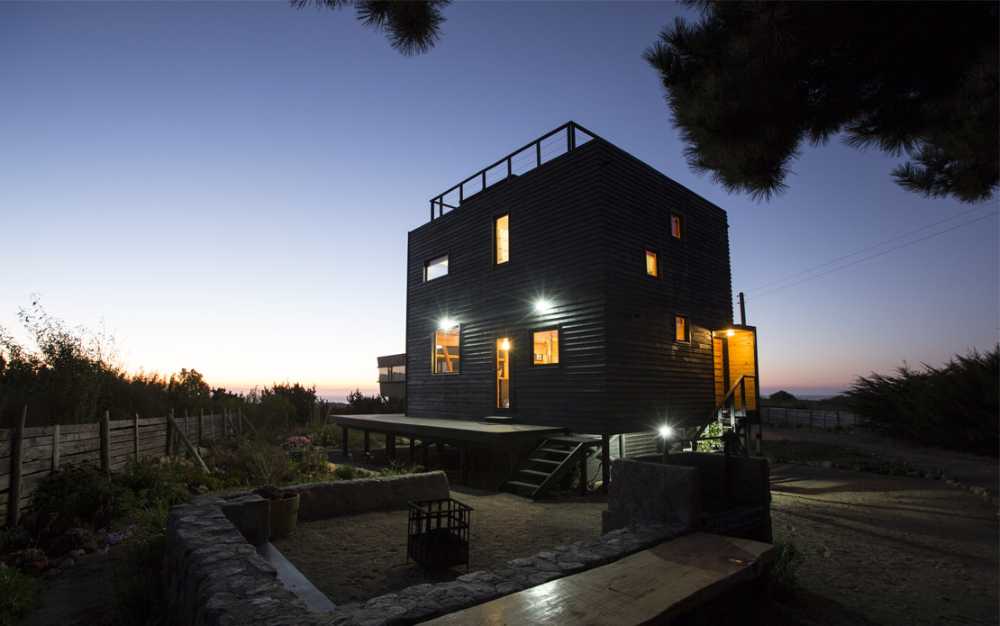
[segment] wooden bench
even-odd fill
[[[564,624],[626,626],[666,620],[706,602],[737,585],[758,578],[775,556],[774,545],[754,541],[704,533],[696,533],[680,537],[606,565],[556,580],[426,622],[438,626],[453,625],[479,625]]]

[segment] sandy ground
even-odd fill
[[[388,511],[341,517],[300,524],[291,537],[274,542],[281,552],[336,604],[355,602],[417,584],[452,579],[466,572],[465,568],[452,569],[442,574],[429,575],[413,562],[406,563],[407,511]],[[469,571],[499,567],[508,560],[533,554],[560,544],[599,537],[601,528],[601,511],[607,509],[605,497],[561,498],[557,501],[535,502],[507,493],[490,493],[459,488],[452,491],[452,497],[474,508]]]
[[[873,624],[891,625],[998,624],[998,521],[995,509],[983,499],[939,481],[884,476],[786,463],[772,469],[772,515],[775,541],[794,544],[804,556],[797,578],[809,595],[821,601],[828,600],[856,619],[836,619],[837,610],[823,612],[831,619],[817,619],[818,623],[859,623],[861,616]]]

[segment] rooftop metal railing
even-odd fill
[[[547,133],[472,175],[430,200],[430,217],[431,221],[444,215],[447,210],[457,209],[464,200],[498,183],[536,168],[547,162],[599,137],[573,121],[569,122]]]

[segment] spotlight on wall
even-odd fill
[[[451,318],[446,317],[442,318],[438,321],[438,328],[441,330],[450,330],[458,326],[458,322]]]
[[[665,440],[669,440],[673,435],[673,428],[665,423],[658,428],[658,433],[659,437]]]
[[[511,347],[511,343],[509,339],[510,338],[505,338],[500,342],[500,347],[502,351],[510,351]]]
[[[554,307],[553,301],[543,297],[537,298],[534,303],[534,309],[536,313],[541,314],[546,314],[552,311]]]
[[[735,335],[735,330],[733,329],[727,329],[726,331],[726,335],[727,337],[731,337]]]

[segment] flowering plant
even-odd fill
[[[284,445],[287,448],[299,448],[309,446],[313,443],[310,438],[306,436],[298,435],[300,436],[290,436],[285,440]]]

